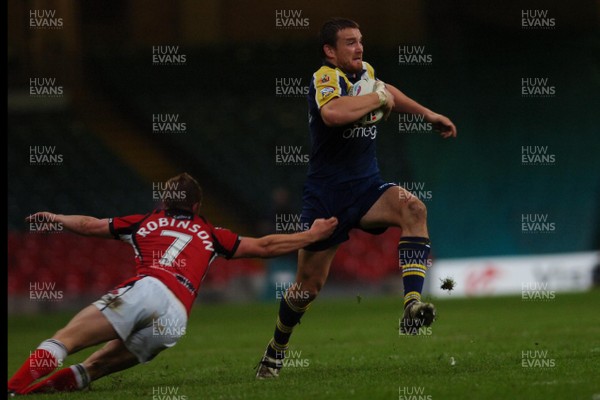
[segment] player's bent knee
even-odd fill
[[[316,284],[311,285],[307,285],[306,287],[299,288],[299,292],[305,301],[310,302],[314,300],[318,295],[323,285],[319,283]]]
[[[292,298],[300,303],[307,303],[313,301],[318,295],[323,286],[323,282],[316,280],[305,280],[301,282],[297,282],[293,290],[288,290],[288,298]]]
[[[410,200],[409,203],[409,209],[414,216],[420,219],[426,219],[427,215],[427,209],[424,203],[416,197],[413,198],[415,199]]]
[[[425,205],[421,200],[414,196],[406,202],[406,210],[408,215],[408,219],[409,219],[411,223],[422,223],[426,221],[427,217],[427,209]]]

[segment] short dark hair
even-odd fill
[[[189,174],[184,172],[171,178],[166,181],[164,191],[165,192],[163,204],[166,209],[170,209],[177,208],[192,211],[194,204],[202,202],[202,189],[198,182]]]
[[[326,57],[323,47],[326,45],[329,45],[335,48],[337,40],[337,33],[341,30],[349,28],[354,28],[358,29],[359,25],[355,21],[345,18],[332,18],[323,24],[319,33],[319,43],[321,56],[324,61]]]

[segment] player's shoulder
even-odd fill
[[[205,216],[201,215],[197,215],[193,218],[198,220],[203,224],[209,226],[212,228],[213,226],[208,220]]]
[[[116,221],[134,223],[145,220],[159,212],[159,210],[153,210],[142,214],[143,213],[135,214],[131,214],[115,216],[108,218],[109,223],[113,223]]]
[[[332,73],[336,74],[337,73],[337,69],[334,67],[328,64],[324,64],[320,66],[314,74],[314,75],[318,75],[324,73]]]
[[[339,71],[331,66],[324,64],[313,74],[313,79],[312,83],[316,86],[325,85],[330,85],[337,82],[339,79]]]
[[[205,216],[201,215],[197,215],[196,217],[195,215],[195,220],[199,222],[207,232],[213,233],[216,231],[223,230],[227,228],[215,225],[208,220]]]

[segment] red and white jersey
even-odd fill
[[[186,308],[188,315],[198,293],[199,287],[212,261],[219,255],[230,258],[234,255],[241,240],[239,236],[229,230],[215,227],[205,219],[185,210],[157,210],[144,215],[132,215],[108,219],[110,231],[116,238],[131,244],[134,248],[137,276],[152,276],[160,280],[173,292]]]

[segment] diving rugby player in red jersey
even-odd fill
[[[8,382],[8,392],[16,394],[78,390],[88,386],[91,381],[151,360],[164,349],[174,346],[185,331],[188,317],[202,281],[212,261],[219,255],[226,258],[261,257],[275,257],[301,248],[327,238],[337,226],[337,218],[317,219],[307,231],[291,234],[268,235],[260,238],[242,237],[226,229],[215,227],[199,214],[203,192],[196,180],[188,174],[184,173],[167,180],[166,191],[177,191],[171,196],[165,196],[164,208],[145,214],[106,219],[75,215],[58,215],[42,211],[26,219],[46,218],[70,231],[81,235],[120,239],[132,245],[135,253],[136,274],[81,311],[62,329],[40,344]],[[49,374],[62,363],[66,356],[101,343],[107,344],[81,363],[60,370],[47,378],[35,383],[39,379]]]

